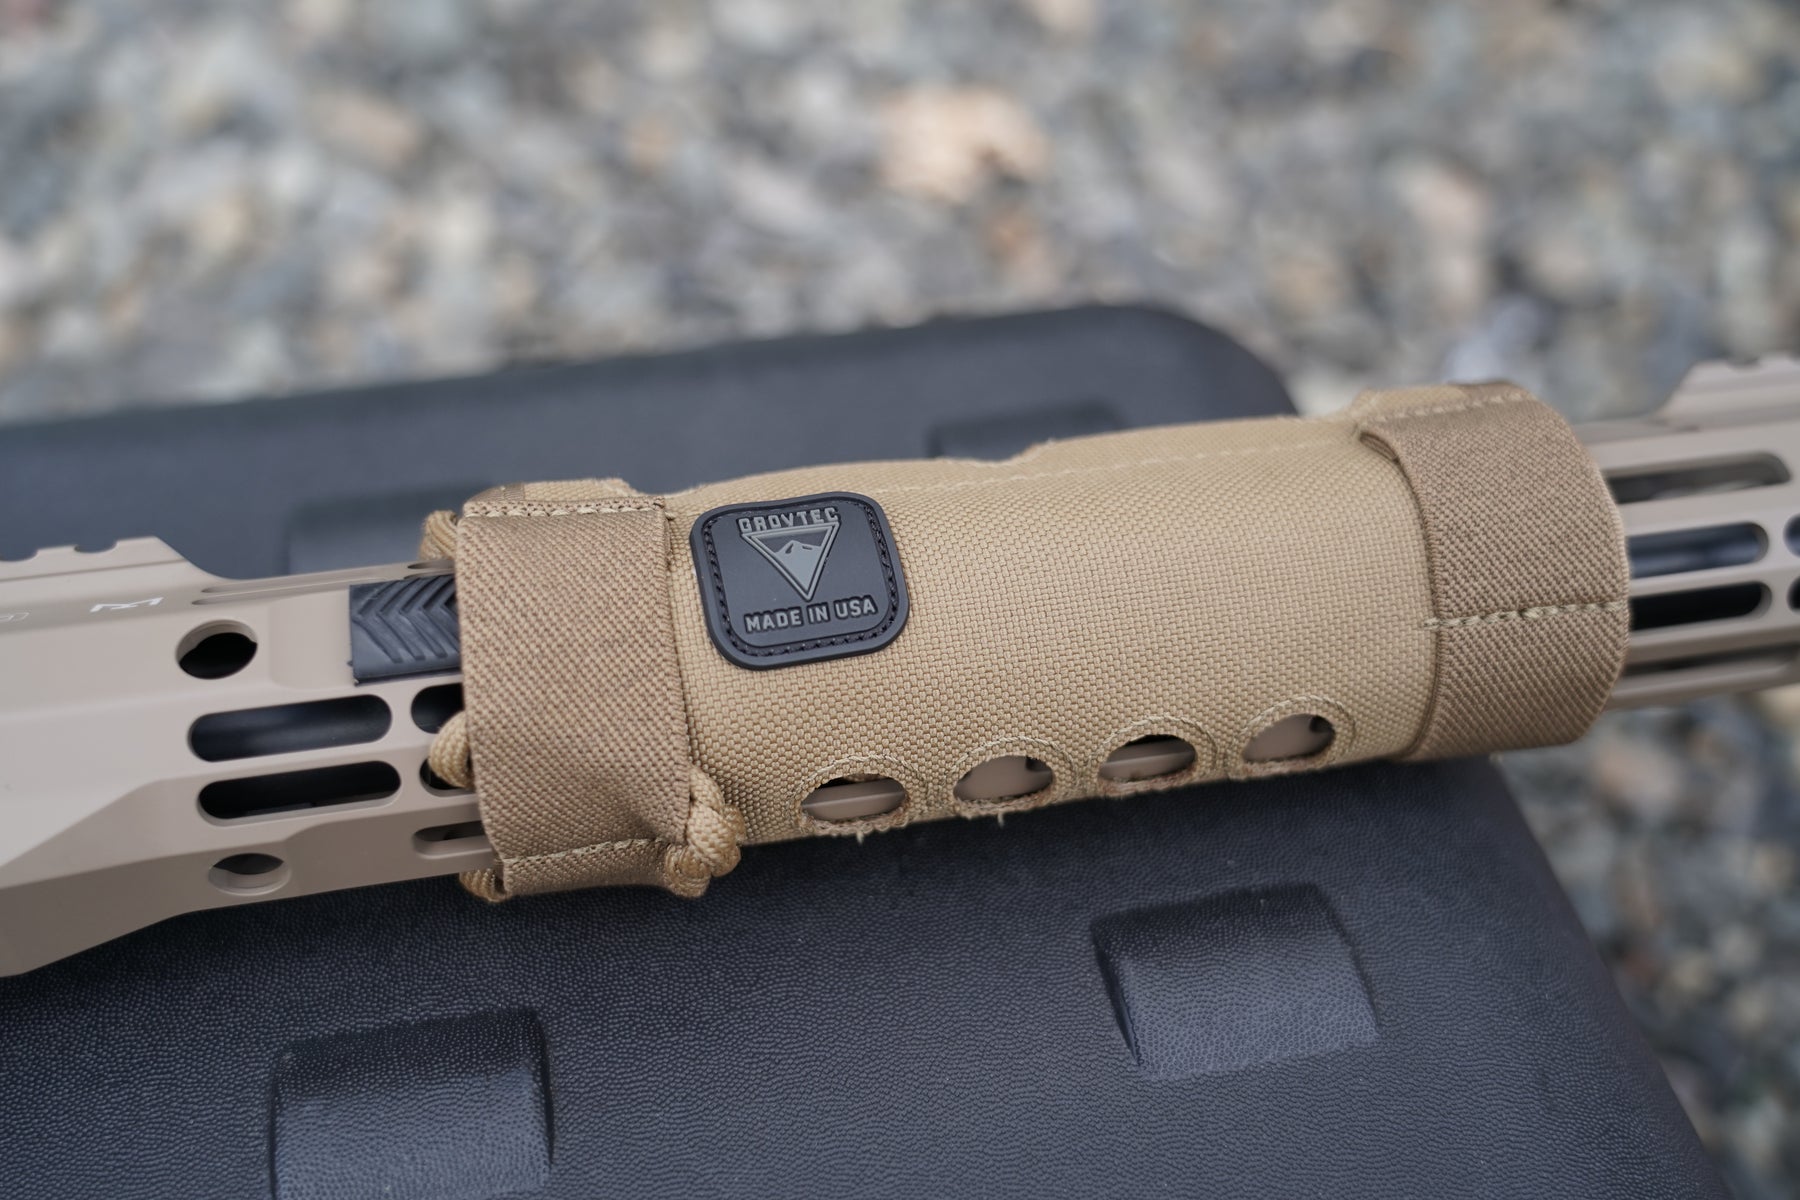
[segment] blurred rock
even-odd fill
[[[1659,746],[1625,738],[1595,735],[1591,764],[1593,786],[1620,811],[1650,822],[1666,821],[1675,814],[1684,797],[1683,768],[1679,760]]]
[[[1486,243],[1492,218],[1492,197],[1478,179],[1443,162],[1430,159],[1408,159],[1391,170],[1392,184],[1421,236],[1435,304],[1442,308],[1444,320],[1461,323],[1471,319],[1492,291],[1492,256]]]
[[[1024,7],[1047,31],[1066,38],[1077,39],[1089,36],[1094,32],[1099,20],[1098,0],[1022,0]]]
[[[480,32],[470,0],[408,0],[404,3],[358,6],[358,13],[365,24],[370,42],[381,47],[384,55],[406,64],[425,64],[452,60],[467,53],[476,42]]]
[[[970,200],[991,176],[1001,174],[1029,180],[1042,175],[1049,161],[1049,145],[1030,112],[1009,95],[992,89],[924,87],[894,95],[884,106],[885,138],[881,168],[884,183],[893,188],[950,204]]]
[[[729,167],[728,183],[739,212],[748,220],[764,231],[797,239],[806,240],[828,234],[833,213],[805,178],[755,158],[744,158]]]
[[[309,105],[311,118],[325,145],[356,155],[378,169],[389,172],[399,171],[418,152],[424,141],[425,133],[419,122],[401,107],[372,92],[349,89],[334,89],[312,97]]]

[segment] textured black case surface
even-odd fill
[[[647,891],[599,891],[484,905],[443,879],[185,916],[0,985],[0,1154],[8,1197],[248,1198],[726,1196],[1684,1197],[1722,1195],[1721,1185],[1511,801],[1484,762],[1355,770],[1051,809],[994,822],[944,822],[871,837],[755,848],[698,903]],[[15,544],[159,531],[217,571],[278,570],[282,553],[379,560],[408,529],[381,524],[409,496],[509,478],[618,473],[651,488],[812,461],[928,452],[1004,454],[1046,433],[1284,409],[1280,384],[1228,339],[1160,314],[1088,310],[193,413],[157,414],[0,436],[0,486],[23,466],[35,503],[4,534]]]

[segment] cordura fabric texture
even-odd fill
[[[442,735],[472,777],[499,866],[465,881],[488,898],[601,884],[655,884],[692,896],[737,862],[737,846],[809,835],[861,834],[920,820],[990,815],[1064,801],[1384,759],[1429,759],[1556,743],[1579,737],[1599,714],[1623,664],[1628,627],[1623,530],[1607,487],[1571,429],[1553,410],[1510,384],[1366,392],[1347,411],[1320,419],[1278,418],[1140,430],[1044,444],[1003,462],[936,460],[809,467],[648,497],[613,479],[506,486],[473,497],[453,527],[440,513],[427,523],[427,550],[455,550],[467,712]],[[911,618],[894,642],[868,655],[753,672],[728,662],[708,639],[689,536],[695,518],[715,507],[837,491],[863,493],[885,510],[910,594]],[[868,821],[816,822],[800,806],[813,789],[838,778],[888,776],[907,792],[899,809]],[[1000,802],[965,802],[954,786],[971,767],[1006,754],[1041,759],[1054,775],[1042,791]],[[1180,736],[1195,748],[1193,765],[1172,776],[1123,784],[1101,780],[1099,765],[1121,745],[1149,736]],[[1308,758],[1251,763],[1243,750],[1262,729],[1301,713],[1327,718],[1336,735]]]

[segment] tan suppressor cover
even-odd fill
[[[469,881],[490,896],[616,883],[654,883],[691,896],[736,862],[738,844],[867,831],[953,815],[984,816],[1069,800],[1380,759],[1426,759],[1564,742],[1580,735],[1603,708],[1626,653],[1628,573],[1619,516],[1596,468],[1564,420],[1516,386],[1493,384],[1371,392],[1332,418],[1257,420],[1144,430],[1045,444],[1002,463],[943,460],[818,467],[753,477],[651,498],[612,480],[508,486],[475,497],[454,527],[467,708],[436,746],[433,763],[469,765],[500,866]],[[886,510],[911,600],[908,622],[891,645],[864,656],[750,671],[726,661],[708,638],[688,536],[696,517],[715,507],[831,492],[862,492]],[[828,781],[874,774],[903,784],[905,804],[874,820],[820,823],[802,811],[802,800]],[[1048,788],[1001,803],[969,803],[953,791],[971,767],[1010,754],[1039,759],[1055,773]],[[1149,736],[1179,736],[1196,748],[1194,764],[1175,775],[1125,785],[1102,780],[1099,765],[1123,744]],[[1253,764],[1243,750],[1262,729],[1297,713],[1325,717],[1336,730],[1329,747],[1308,758]],[[438,520],[427,542],[451,536]]]

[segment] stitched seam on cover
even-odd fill
[[[1365,422],[1368,427],[1375,428],[1388,423],[1428,416],[1453,414],[1494,405],[1517,402],[1526,398],[1522,392],[1421,409],[1403,410],[1398,412],[1371,417]]]
[[[1329,439],[1196,453],[1192,455],[1138,460],[1128,462],[1069,468],[1046,472],[1021,474],[935,484],[901,485],[866,489],[865,494],[875,495],[905,492],[941,491],[1003,483],[1028,481],[1077,475],[1184,463],[1219,457],[1286,452],[1298,449],[1343,445],[1341,440]]]
[[[680,845],[653,838],[637,838],[601,843],[559,851],[517,856],[503,856],[502,861],[503,865],[545,862],[574,857],[583,857],[614,850],[623,849],[639,846]]]
[[[1388,448],[1389,454],[1376,450],[1377,456],[1398,479],[1411,503],[1425,558],[1425,583],[1430,605],[1436,608],[1438,556],[1427,530],[1427,516],[1412,478],[1391,447],[1377,439],[1380,445]],[[1413,754],[1429,735],[1436,724],[1443,676],[1443,642],[1434,637],[1431,641],[1432,655],[1424,709],[1414,738],[1406,748],[1392,757],[1403,760]],[[1370,425],[1359,426],[1358,441],[1365,445],[1364,436],[1372,431]]]
[[[1427,629],[1453,629],[1523,620],[1536,620],[1563,615],[1598,612],[1619,612],[1627,607],[1627,601],[1618,601],[1536,606],[1473,616],[1450,618],[1431,617],[1425,620],[1421,627]]]
[[[677,541],[673,535],[674,519],[659,500],[654,506],[664,514],[662,560],[665,600],[669,606],[670,634],[670,652],[675,661],[675,676],[682,716],[683,746],[682,758],[687,780],[684,788],[688,800],[679,825],[680,846],[691,846],[686,835],[696,807],[701,803],[693,780],[696,775],[703,776],[711,787],[718,792],[720,805],[728,809],[732,807],[724,799],[723,792],[697,761],[694,725],[686,687],[687,677],[681,657],[681,641],[675,603]]]
[[[649,511],[657,511],[661,506],[654,503],[630,504],[608,504],[585,503],[573,506],[559,507],[544,511],[532,511],[522,508],[503,508],[495,507],[482,511],[473,509],[465,511],[464,516],[489,518],[510,517],[537,517]]]

